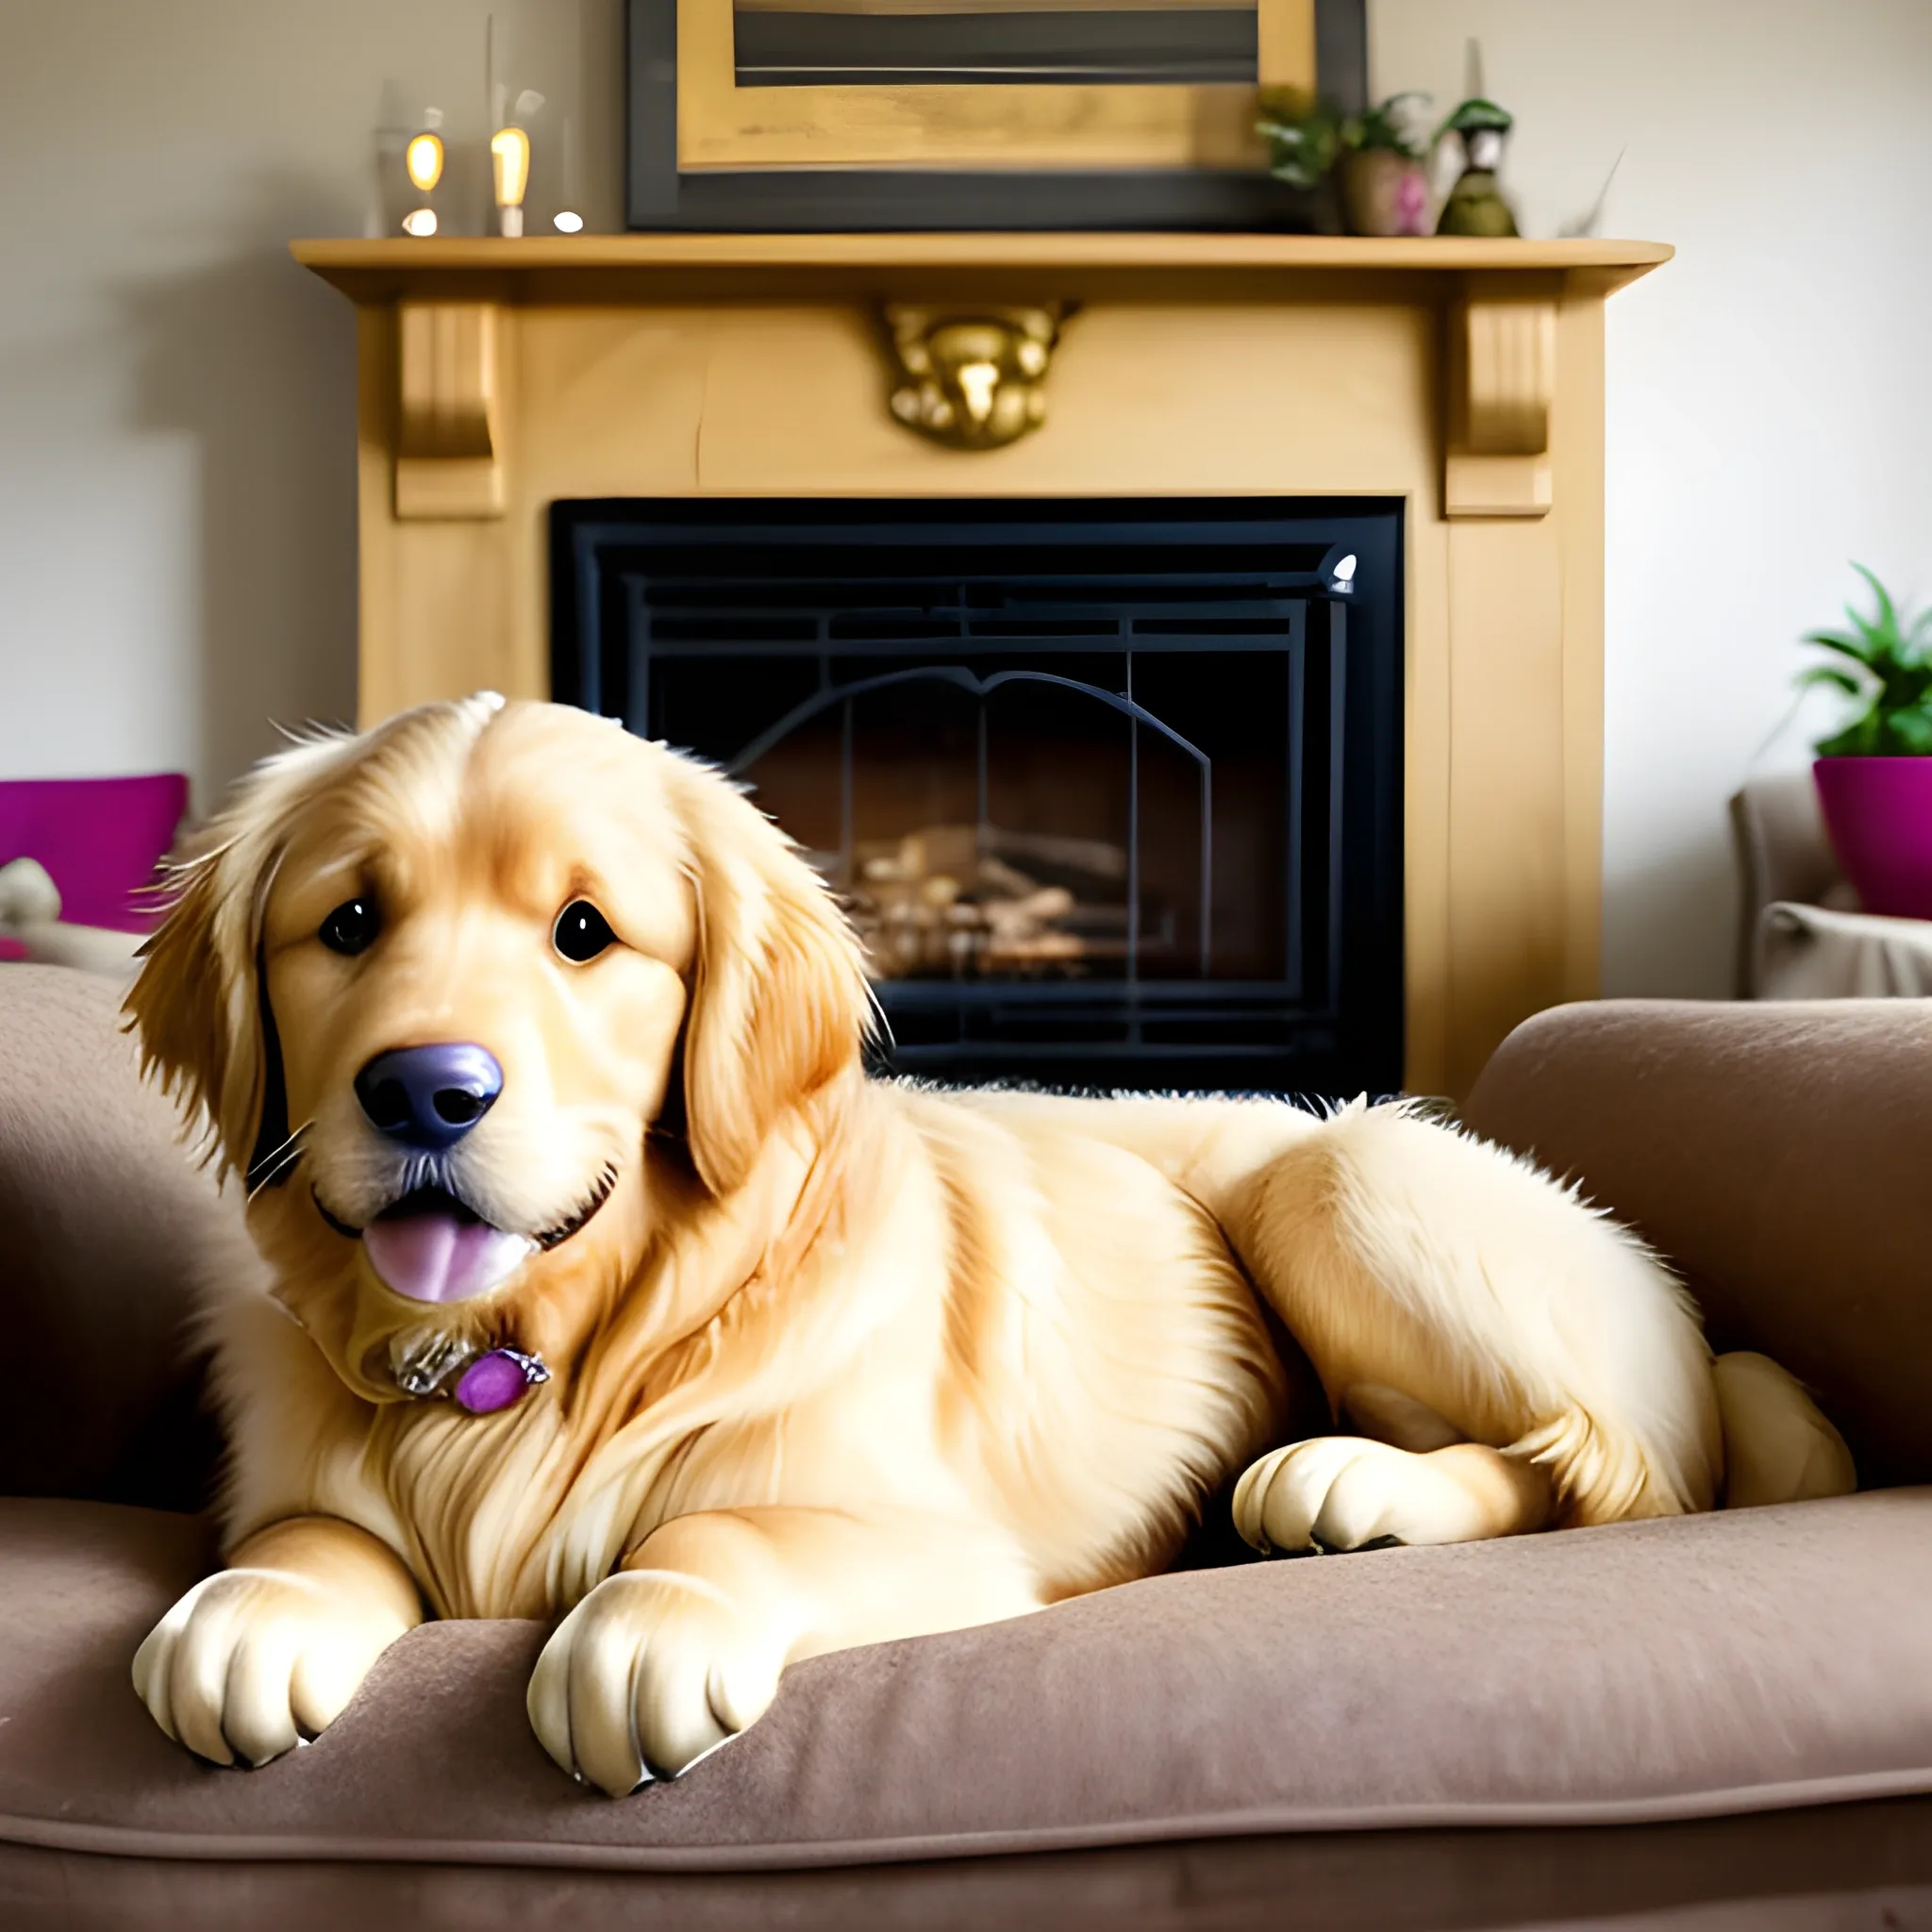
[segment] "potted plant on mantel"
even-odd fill
[[[1343,219],[1351,234],[1365,236],[1417,236],[1428,233],[1430,199],[1426,142],[1408,123],[1408,103],[1428,101],[1426,94],[1411,92],[1397,94],[1343,124],[1340,182]]]
[[[1850,629],[1811,632],[1803,641],[1831,653],[1835,661],[1812,665],[1799,675],[1801,686],[1825,686],[1859,702],[1860,709],[1840,731],[1817,742],[1814,774],[1827,831],[1841,866],[1870,913],[1932,919],[1932,610],[1907,621],[1872,571],[1855,564],[1874,593],[1876,608],[1869,618],[1847,607]]]
[[[1342,222],[1350,234],[1387,237],[1427,234],[1429,205],[1426,144],[1408,124],[1407,103],[1429,99],[1417,92],[1399,93],[1358,114],[1345,115],[1328,99],[1293,89],[1262,90],[1257,129],[1271,143],[1271,173],[1289,185],[1306,192],[1319,190],[1333,173]]]

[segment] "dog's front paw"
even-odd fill
[[[786,1659],[784,1638],[704,1579],[670,1571],[622,1572],[604,1580],[572,1610],[549,1641],[533,1674],[526,1701],[531,1723],[541,1743],[560,1767],[620,1797],[651,1778],[674,1777],[761,1716],[772,1701]]]
[[[1421,1544],[1460,1541],[1484,1533],[1472,1525],[1470,1502],[1464,1488],[1427,1457],[1364,1438],[1332,1437],[1308,1440],[1270,1453],[1251,1465],[1238,1484],[1232,1505],[1236,1528],[1250,1544],[1264,1552],[1349,1552],[1393,1543]]]
[[[243,1567],[222,1572],[205,1580],[180,1599],[141,1645],[133,1663],[134,1688],[164,1732],[198,1755],[221,1765],[260,1766],[325,1729],[341,1714],[382,1651],[403,1627],[345,1604],[322,1585],[289,1573]]]

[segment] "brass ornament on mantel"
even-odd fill
[[[963,450],[993,449],[1008,444],[1043,423],[1046,409],[1044,381],[1065,313],[1064,305],[958,310],[888,304],[884,315],[898,367],[891,406],[893,416],[905,425],[946,446]]]

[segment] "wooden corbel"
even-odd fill
[[[500,309],[497,304],[405,301],[398,305],[398,375],[394,513],[399,520],[500,518],[506,500],[501,425],[503,367]]]
[[[1551,417],[1556,389],[1557,288],[1541,277],[1514,275],[1494,277],[1473,275],[1450,314],[1450,404],[1443,510],[1448,517],[1541,517],[1552,505]]]

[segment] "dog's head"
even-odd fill
[[[394,1397],[393,1348],[411,1333],[484,1346],[525,1345],[544,1308],[546,1345],[559,1347],[629,1278],[663,1217],[743,1188],[774,1124],[858,1066],[869,1004],[856,943],[824,889],[777,829],[716,773],[572,708],[482,698],[423,707],[363,735],[308,741],[257,768],[175,867],[175,898],[127,1002],[147,1062],[208,1124],[216,1158],[249,1189],[251,1230],[278,1274],[281,1295],[359,1393]]]

